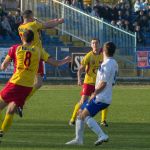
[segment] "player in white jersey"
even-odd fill
[[[84,121],[92,131],[98,136],[98,140],[95,143],[96,146],[102,144],[103,142],[107,142],[109,138],[107,134],[105,134],[103,130],[101,128],[93,118],[98,112],[106,108],[111,104],[112,98],[112,87],[115,83],[116,76],[118,71],[118,65],[113,56],[115,52],[116,47],[114,43],[112,42],[106,42],[103,47],[103,56],[104,60],[101,66],[98,70],[96,80],[95,90],[90,99],[88,103],[84,103],[79,111],[79,114],[76,121],[76,133],[75,131],[76,136],[73,140],[66,143],[68,145],[82,145],[83,143],[83,139]]]

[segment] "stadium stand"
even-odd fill
[[[128,0],[119,0],[117,4],[115,5],[114,6],[102,3],[98,0],[96,0],[94,5],[92,6],[94,7],[91,6],[89,1],[87,1],[82,4],[82,3],[81,1],[72,1],[72,3],[67,1],[63,1],[68,4],[69,4],[74,7],[78,8],[87,13],[98,18],[102,18],[109,23],[111,23],[111,24],[127,31],[137,32],[137,40],[138,46],[150,46],[150,37],[148,33],[149,31],[150,33],[150,5],[148,1],[146,0],[142,2],[143,1],[136,0],[134,6],[131,6]],[[92,7],[90,8],[88,8],[88,12],[85,3],[87,2],[88,3],[88,7]],[[83,7],[81,7],[81,5],[85,6]],[[138,4],[138,9],[136,8],[137,6]]]
[[[144,1],[139,8],[139,10],[135,10],[135,6],[131,6],[128,1],[129,0],[124,0],[118,1],[117,5],[111,6],[107,4],[100,3],[100,1],[96,0],[92,8],[90,1],[87,5],[88,7],[89,8],[85,8],[85,3],[82,2],[82,0],[65,0],[64,3],[65,3],[72,6],[77,9],[79,9],[89,14],[98,18],[102,18],[106,21],[114,26],[116,26],[127,31],[135,31],[137,34],[137,40],[138,46],[140,50],[144,50],[146,46],[147,47],[150,46],[150,8],[148,1]],[[20,41],[18,34],[18,29],[17,31],[18,26],[22,21],[19,9],[14,10],[12,11],[8,10],[6,11],[0,4],[0,44],[2,45],[6,45],[6,43],[12,44],[19,43]],[[81,46],[81,47],[85,46],[85,43],[80,40],[77,40],[77,39],[65,34],[65,35],[61,34],[61,32],[56,29],[48,29],[50,30],[46,30],[41,33],[42,37],[42,41],[44,45],[49,47],[52,46]],[[131,62],[124,64],[122,61],[120,66],[125,70],[130,69],[131,71],[131,67],[134,71],[135,66],[130,63]],[[61,50],[58,54],[62,55]],[[65,67],[61,69],[63,70],[67,69]],[[118,37],[118,44],[120,39]],[[49,69],[53,71],[53,68]],[[135,74],[133,72],[133,77]]]

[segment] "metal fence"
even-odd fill
[[[48,78],[46,79],[53,78],[59,79],[61,78],[65,79],[66,77],[67,81],[69,79],[75,78],[77,74],[77,71],[80,65],[80,61],[82,60],[84,56],[91,48],[89,47],[58,47],[52,46],[54,47],[48,46],[44,46],[44,47],[52,57],[58,60],[62,59],[67,56],[70,55],[71,55],[73,59],[72,63],[63,65],[64,66],[55,67],[45,64],[45,72],[44,77]],[[118,61],[119,65],[119,76],[120,78],[125,77],[145,77],[145,78],[150,76],[150,70],[147,69],[139,70],[136,69],[133,63],[129,62],[132,61],[131,58],[128,58],[128,62],[127,60],[125,64],[124,61],[125,58],[121,58],[116,55],[117,56],[115,56]],[[1,71],[0,74],[0,78],[9,78],[12,74],[14,69],[13,68],[13,64],[12,62],[5,72]],[[1,64],[8,52],[9,46],[7,45],[4,46],[0,46],[0,62]]]
[[[50,19],[57,18],[63,18],[65,19],[65,23],[61,25],[59,25],[58,29],[63,33],[70,35],[88,44],[89,44],[92,38],[96,37],[100,39],[101,43],[103,43],[107,41],[113,41],[117,46],[117,58],[119,61],[119,65],[122,73],[119,74],[119,76],[136,76],[140,75],[136,69],[136,58],[135,60],[136,52],[136,33],[134,33],[128,32],[112,25],[110,23],[106,22],[102,19],[97,18],[85,13],[82,11],[78,9],[65,4],[57,0],[22,0],[21,3],[21,10],[23,11],[27,9],[31,9],[34,13],[35,17],[36,17],[41,20],[46,21]],[[60,76],[60,75],[59,71],[55,69],[55,76]]]
[[[135,33],[131,33],[114,26],[106,22],[101,19],[97,18],[85,13],[78,9],[65,4],[57,0],[22,0],[21,9],[23,10],[27,9],[31,9],[36,17],[44,21],[48,20],[50,18],[63,18],[65,19],[65,23],[60,26],[59,27],[59,28],[62,32],[72,36],[81,40],[87,43],[90,43],[91,39],[91,38],[96,37],[100,39],[102,44],[103,43],[107,41],[113,41],[117,46],[119,50],[119,55],[130,55],[134,56],[136,51],[136,35]]]

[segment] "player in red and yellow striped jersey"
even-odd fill
[[[38,20],[34,19],[33,12],[30,10],[25,10],[23,13],[23,24],[20,25],[18,29],[20,37],[22,37],[22,34],[27,30],[32,30],[34,33],[34,37],[33,44],[34,44],[42,50],[45,50],[43,49],[42,48],[42,43],[41,41],[39,32],[43,29],[53,28],[54,27],[64,22],[64,19],[61,18],[57,19],[50,20],[46,22],[39,22]],[[34,92],[42,86],[43,82],[42,83],[43,79],[43,73],[44,75],[43,69],[44,71],[43,66],[43,61],[41,60],[39,64],[38,74],[37,75],[35,80],[36,82],[35,81],[34,87],[29,97],[28,98],[28,99],[32,96]]]
[[[78,85],[81,86],[82,85],[81,98],[79,102],[76,104],[71,118],[69,124],[72,125],[75,123],[75,118],[76,120],[77,113],[82,104],[87,100],[88,100],[88,97],[93,93],[95,89],[95,85],[96,79],[97,70],[102,62],[103,60],[102,48],[101,50],[100,47],[100,41],[98,39],[94,38],[93,38],[91,42],[91,44],[92,50],[90,52],[86,54],[82,61],[79,69],[77,74],[78,78]],[[86,72],[83,85],[82,84],[81,77],[81,76],[84,71]],[[106,121],[106,110],[102,111],[102,119],[105,119]],[[101,120],[102,123],[105,120]]]
[[[59,61],[54,59],[50,57],[50,55],[39,49],[40,48],[33,44],[32,43],[34,36],[33,32],[30,30],[26,30],[28,31],[24,32],[22,37],[23,43],[22,45],[16,45],[12,46],[9,50],[9,52],[1,66],[1,70],[5,70],[12,59],[14,62],[14,66],[15,68],[14,73],[8,82],[5,86],[0,92],[0,112],[8,105],[6,113],[5,118],[2,124],[0,133],[0,137],[2,137],[5,132],[10,128],[13,119],[14,113],[17,107],[23,107],[24,104],[27,97],[30,93],[31,92],[34,85],[34,80],[37,73],[39,63],[40,59],[42,59],[46,62],[51,65],[57,66],[62,65],[68,62],[70,62],[71,57],[67,57],[62,60]]]

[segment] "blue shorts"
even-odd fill
[[[110,105],[108,104],[100,102],[96,103],[95,104],[95,99],[94,97],[91,101],[90,99],[90,102],[86,101],[83,103],[80,109],[84,110],[82,109],[86,108],[89,112],[91,117],[95,116],[98,112],[108,107]]]

